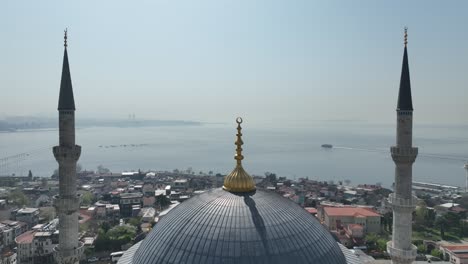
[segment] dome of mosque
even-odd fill
[[[292,201],[273,192],[259,190],[249,193],[232,193],[220,188],[212,190],[196,196],[176,207],[159,222],[143,242],[133,257],[133,264],[178,263],[306,263],[334,264],[347,262],[338,244],[313,216]]]
[[[347,250],[338,244],[327,230],[321,225],[317,219],[291,200],[283,197],[273,191],[257,190],[253,179],[242,167],[242,136],[240,124],[243,120],[238,118],[237,149],[236,157],[237,166],[225,179],[223,188],[213,189],[191,198],[172,210],[158,222],[145,240],[131,248],[118,263],[146,264],[167,263],[233,263],[245,264],[272,263],[309,263],[332,264],[349,263],[343,252]]]

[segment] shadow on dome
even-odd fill
[[[261,239],[263,245],[268,257],[270,258],[270,254],[268,244],[268,239],[267,239],[265,223],[256,206],[256,205],[255,201],[251,198],[249,194],[245,194],[244,197],[244,202],[248,207],[250,211],[255,228],[259,235]]]

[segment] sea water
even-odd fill
[[[302,177],[319,180],[336,181],[350,180],[352,185],[380,183],[388,187],[394,182],[394,164],[389,153],[389,147],[395,143],[395,125],[381,125],[351,122],[327,122],[323,121],[301,126],[253,127],[243,123],[244,157],[243,165],[250,174],[263,176],[265,172],[271,172],[294,179]],[[138,170],[185,170],[190,168],[198,175],[200,171],[227,174],[235,167],[235,124],[205,124],[190,126],[120,127],[98,127],[76,128],[76,142],[83,147],[79,162],[83,169],[92,170],[101,165],[115,172]],[[440,183],[458,186],[465,186],[465,173],[463,165],[468,156],[468,126],[415,126],[414,131],[414,145],[419,147],[419,155],[413,167],[413,180]],[[58,143],[58,131],[54,129],[0,133],[0,175],[26,175],[30,169],[34,176],[50,176],[58,166],[53,156],[51,148]],[[321,148],[325,143],[334,145],[333,149]]]

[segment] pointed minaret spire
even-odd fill
[[[64,34],[64,52],[62,72],[60,91],[59,97],[58,110],[75,110],[74,98],[71,79],[68,59],[67,48],[68,44],[67,43],[67,29],[65,29]]]
[[[408,62],[407,47],[407,42],[408,44],[407,38],[408,34],[407,33],[407,29],[405,26],[404,41],[404,51],[401,76],[397,107],[397,110],[403,110],[407,111],[408,110],[412,111],[413,110],[411,90],[410,78]]]

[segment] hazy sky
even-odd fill
[[[56,112],[63,55],[63,28],[69,28],[69,58],[78,117],[126,118],[133,112],[139,118],[193,120],[211,122],[233,122],[234,116],[241,115],[250,122],[259,124],[273,122],[308,122],[317,120],[346,119],[385,123],[394,122],[403,50],[403,27],[409,26],[409,59],[416,121],[422,123],[468,123],[468,1],[251,1],[224,1],[220,0],[206,1],[2,1],[0,5],[0,77],[0,115],[33,115],[56,116]]]

